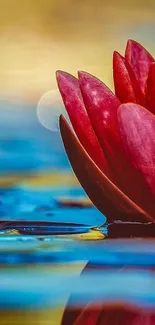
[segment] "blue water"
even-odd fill
[[[72,173],[69,163],[64,150],[59,132],[53,132],[43,127],[38,120],[35,105],[30,105],[18,102],[13,102],[6,100],[0,100],[0,175],[24,174],[25,179],[29,174],[34,175],[41,175],[45,173]],[[57,201],[58,197],[78,198],[80,196],[85,197],[86,195],[81,187],[63,186],[43,188],[44,187],[36,188],[25,187],[23,182],[14,185],[10,188],[0,189],[0,218],[7,220],[45,221],[77,223],[88,225],[101,226],[105,221],[104,216],[94,207],[81,209],[77,208],[72,209],[68,208],[63,209],[58,206]],[[46,211],[41,211],[43,207],[46,207]]]
[[[41,172],[46,169],[50,170],[69,169],[69,164],[64,151],[59,132],[48,130],[41,125],[37,117],[35,103],[33,106],[26,104],[13,102],[6,100],[1,100],[0,103],[0,174],[9,173],[21,172],[33,173],[37,171]]]
[[[5,269],[1,268],[0,273],[0,309],[26,310],[41,309],[62,306],[71,292],[72,296],[71,304],[76,306],[88,303],[115,303],[120,302],[129,304],[137,307],[154,308],[155,304],[155,279],[153,269],[155,265],[154,241],[146,241],[144,246],[143,240],[135,240],[133,244],[138,247],[133,258],[133,246],[130,251],[130,241],[107,242],[85,243],[67,239],[60,239],[51,237],[44,241],[40,241],[38,237],[20,238],[9,238],[12,245],[12,252],[8,253],[7,248],[4,243],[4,239],[0,239],[4,252],[0,254],[0,261],[1,265],[5,265]],[[16,252],[18,240],[21,244],[27,240],[27,251]],[[96,260],[101,262],[102,269],[97,267]],[[126,254],[126,259],[122,253],[122,247]],[[93,270],[87,265],[91,265],[96,267]],[[81,273],[86,264],[87,266],[82,274]],[[6,265],[14,267],[7,269]],[[77,270],[71,268],[77,265]],[[56,269],[49,266],[56,265]],[[144,247],[145,252],[141,252]],[[80,268],[80,263],[84,263]],[[64,264],[67,268],[62,267]]]
[[[61,222],[81,224],[93,226],[99,226],[105,223],[105,218],[95,207],[85,208],[73,208],[67,207],[63,208],[58,206],[57,199],[58,197],[62,197],[69,196],[71,200],[71,198],[78,198],[81,193],[84,194],[82,189],[63,188],[63,190],[60,188],[49,188],[46,190],[41,188],[36,190],[13,187],[14,188],[8,189],[4,189],[0,191],[0,214],[1,220],[8,220],[15,221],[13,220],[34,221]]]
[[[76,297],[76,301],[73,300],[72,303],[77,305],[88,302],[92,303],[96,301],[104,303],[121,301],[132,304],[136,306],[154,307],[155,303],[155,297],[154,290],[155,280],[151,273],[142,271],[138,274],[134,271],[121,271],[115,275],[112,271],[96,272],[89,272],[84,276],[79,277],[78,275],[73,273],[67,274],[65,271],[63,275],[55,272],[39,271],[36,276],[36,271],[32,270],[26,279],[26,273],[23,269],[13,274],[11,279],[8,271],[1,272],[0,284],[1,288],[0,297],[0,305],[5,309],[15,309],[19,310],[24,308],[29,310],[38,308],[53,307],[62,305],[69,293],[73,291]]]

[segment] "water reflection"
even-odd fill
[[[0,310],[6,322],[5,309],[8,315],[6,324],[11,324],[11,316],[19,325],[18,314],[21,313],[20,322],[27,314],[27,322],[25,319],[25,324],[37,324],[33,314],[40,315],[42,320],[40,324],[44,324],[46,319],[47,324],[51,324],[51,320],[55,317],[55,324],[85,325],[88,324],[94,325],[105,324],[111,325],[113,321],[117,319],[117,324],[137,324],[143,325],[143,320],[147,320],[146,324],[153,324],[155,303],[155,279],[154,275],[155,265],[155,249],[154,240],[133,239],[127,240],[107,240],[87,242],[83,242],[73,239],[68,236],[61,238],[54,236],[10,236],[6,238],[0,236],[0,245],[1,249],[0,256]],[[130,318],[131,323],[128,322]]]

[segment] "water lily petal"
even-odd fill
[[[117,119],[117,109],[120,104],[120,102],[110,89],[98,79],[86,72],[79,72],[79,82],[85,105],[93,127],[109,163],[115,184],[120,187],[120,178],[119,169],[123,170],[120,164],[120,154],[122,154],[122,151],[118,149],[119,143],[119,139]],[[119,163],[117,159],[119,155]]]
[[[123,104],[119,107],[118,112],[118,118],[120,126],[121,136],[122,134],[122,140],[126,149],[130,159],[138,175],[139,171],[143,178],[143,182],[140,186],[145,182],[146,188],[142,194],[143,199],[147,205],[147,209],[153,216],[155,209],[155,116],[141,106],[136,104],[129,103],[127,104]]]
[[[67,73],[62,71],[57,71],[57,80],[59,89],[62,96],[63,101],[71,121],[74,129],[80,141],[88,153],[98,166],[108,175],[108,169],[105,157],[99,143],[95,133],[93,129],[87,112],[84,105],[78,81],[75,77]]]
[[[93,76],[82,71],[79,75],[80,79],[79,81],[86,109],[87,109],[91,121],[107,159],[111,170],[112,178],[113,183],[123,191],[127,196],[144,210],[147,205],[148,207],[148,202],[143,199],[144,186],[142,185],[141,178],[133,167],[130,160],[126,156],[120,135],[119,124],[118,125],[117,113],[118,107],[120,102],[112,92],[99,80]]]
[[[130,65],[126,62],[125,58],[115,51],[113,57],[113,74],[115,89],[115,93],[116,95],[122,103],[130,102],[137,103],[143,105],[145,104],[144,97],[141,91],[132,69]]]
[[[146,90],[146,82],[148,75],[149,69],[151,62],[154,62],[154,58],[151,55],[142,45],[135,41],[131,40],[129,40],[127,44],[125,55],[125,57],[127,61],[131,66],[135,74],[136,78],[139,83],[141,89],[144,94]]]
[[[137,102],[134,90],[132,85],[131,82],[128,71],[125,64],[125,60],[118,52],[114,52],[113,59],[113,73],[115,89],[115,93],[122,103],[128,102],[132,102],[136,103]]]
[[[115,186],[95,164],[82,146],[81,144],[63,116],[60,116],[60,129],[64,145],[69,159],[73,169],[76,175],[82,186],[85,190],[89,197],[98,209],[110,220],[137,220],[142,221],[147,219],[152,220],[154,219],[141,209],[134,203]]]
[[[152,63],[150,66],[148,77],[147,84],[147,107],[154,115],[155,113],[155,63]]]

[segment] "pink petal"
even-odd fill
[[[73,76],[65,72],[59,71],[57,73],[57,80],[59,89],[62,96],[63,101],[75,131],[80,141],[90,156],[101,169],[106,173],[108,169],[105,157],[99,143],[95,133],[93,129],[87,112],[84,105],[79,86],[78,80]]]
[[[154,115],[155,113],[155,63],[152,63],[150,66],[150,67],[147,83],[147,107]]]
[[[115,93],[116,95],[122,103],[130,102],[137,103],[144,105],[144,97],[140,89],[137,81],[131,67],[125,60],[125,58],[121,56],[118,52],[114,52],[113,59],[113,73],[115,89]]]
[[[125,57],[127,61],[131,66],[139,83],[141,89],[144,94],[146,90],[146,82],[148,75],[149,69],[151,62],[154,62],[154,59],[150,54],[142,45],[135,41],[131,40],[129,40],[127,44],[125,55]]]
[[[119,107],[118,114],[118,118],[120,125],[120,129],[123,141],[127,151],[130,159],[136,171],[142,175],[143,179],[143,183],[139,184],[141,187],[144,182],[144,194],[142,191],[142,197],[147,205],[146,209],[153,216],[155,209],[155,116],[150,113],[149,111],[138,105],[128,103],[130,104],[123,104]]]
[[[113,61],[113,73],[115,89],[115,93],[116,95],[122,103],[129,102],[131,101],[132,102],[136,103],[136,98],[134,90],[132,86],[128,71],[127,70],[125,63],[125,59],[119,54],[120,53],[114,52]]]
[[[79,81],[85,105],[91,120],[93,126],[97,136],[103,149],[108,161],[113,178],[112,179],[116,186],[120,188],[127,196],[144,210],[148,205],[147,200],[143,198],[145,194],[145,186],[143,186],[143,180],[142,178],[133,167],[130,160],[126,155],[120,134],[117,116],[117,110],[119,105],[119,101],[113,93],[99,80],[91,75],[87,73],[81,72]]]
[[[85,105],[93,127],[109,163],[112,171],[113,168],[117,169],[116,152],[118,146],[119,138],[117,124],[117,109],[120,104],[120,102],[117,98],[106,85],[105,85],[98,79],[88,73],[84,72],[79,72],[79,82],[84,101]],[[118,178],[115,172],[111,173],[117,185],[119,184]]]
[[[80,182],[82,186],[96,207],[107,217],[109,221],[118,219],[125,220],[147,220],[145,219],[153,220],[153,218],[146,213],[135,204],[114,185],[97,167],[85,150],[82,146],[65,119],[61,115],[60,122],[60,129],[64,145],[69,159],[76,176]]]

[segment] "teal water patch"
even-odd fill
[[[32,190],[17,188],[13,188],[8,190],[6,189],[0,190],[0,214],[1,220],[12,221],[40,221],[64,223],[70,223],[87,225],[92,226],[100,226],[105,223],[106,219],[94,206],[88,207],[60,207],[57,201],[57,198],[69,197],[71,201],[73,199],[78,201],[80,197],[85,198],[84,191],[80,188],[72,188],[56,189],[54,188],[46,190],[42,190],[40,189],[36,190]]]
[[[41,171],[46,169],[50,170],[63,168],[68,170],[70,169],[67,157],[64,150],[59,131],[55,132],[48,130],[42,126],[38,119],[35,105],[29,105],[23,102],[16,102],[0,99],[0,153],[1,157],[0,170],[0,175],[18,173],[32,174],[37,171],[41,172]]]

